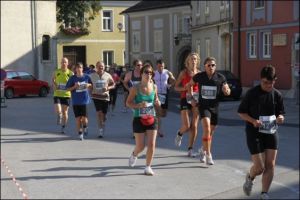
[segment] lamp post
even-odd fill
[[[123,28],[123,25],[120,21],[117,25],[117,27],[119,30],[120,33]]]

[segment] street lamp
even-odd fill
[[[121,33],[122,28],[123,30],[123,25],[120,21],[117,25],[117,27]]]

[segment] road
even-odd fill
[[[132,112],[122,113],[122,93],[118,98],[115,116],[108,115],[105,138],[101,139],[97,138],[96,115],[93,104],[88,105],[89,121],[89,135],[87,139],[79,142],[75,129],[75,122],[72,107],[69,112],[70,119],[66,134],[59,133],[59,128],[56,124],[56,116],[54,115],[53,100],[51,96],[44,98],[35,97],[15,98],[6,101],[7,108],[1,108],[1,199],[67,199],[153,199],[254,199],[259,197],[261,185],[261,177],[256,178],[252,194],[249,198],[243,194],[242,187],[245,175],[250,166],[250,157],[246,145],[244,129],[244,122],[240,120],[236,112],[240,101],[225,101],[220,103],[220,114],[219,125],[214,136],[212,153],[214,157],[215,165],[209,167],[199,162],[199,158],[190,158],[186,156],[188,135],[184,135],[181,147],[177,148],[174,144],[174,138],[180,125],[180,119],[177,96],[173,96],[170,100],[170,109],[164,121],[165,138],[157,138],[157,147],[152,167],[155,173],[153,177],[142,175],[145,164],[145,151],[140,155],[135,168],[128,167],[128,158],[134,147],[134,141],[131,136],[131,126]],[[282,199],[299,199],[299,106],[292,100],[286,98],[285,103],[287,112],[286,123],[279,128],[279,151],[274,180],[269,193],[271,198]],[[202,131],[200,125],[199,134],[195,147],[199,148],[201,144],[200,138]]]

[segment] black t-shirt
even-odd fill
[[[226,82],[226,78],[221,74],[216,72],[213,75],[211,79],[209,79],[206,72],[202,72],[198,73],[197,74],[193,76],[193,81],[198,84],[199,90],[199,106],[203,108],[211,108],[218,107],[220,97],[222,90],[222,85]]]
[[[276,89],[274,88],[272,92],[267,92],[262,90],[260,85],[258,85],[248,90],[241,102],[238,109],[238,113],[245,113],[255,119],[259,119],[259,116],[266,116],[275,115],[276,117],[281,114],[285,114],[283,100],[281,93]],[[252,129],[254,128],[253,124],[249,123],[251,122],[246,122],[246,127]]]

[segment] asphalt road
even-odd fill
[[[236,112],[240,101],[225,101],[220,103],[220,114],[219,125],[214,136],[212,153],[214,157],[215,165],[209,167],[199,162],[199,158],[187,158],[187,146],[188,136],[184,134],[182,146],[178,149],[174,144],[174,139],[177,130],[180,126],[180,119],[177,96],[172,96],[170,100],[170,109],[164,121],[165,138],[157,138],[157,147],[152,167],[155,173],[153,177],[142,175],[145,164],[145,151],[140,155],[135,168],[128,167],[128,158],[134,147],[134,141],[131,137],[132,133],[131,123],[132,113],[121,113],[123,95],[119,95],[115,116],[108,115],[105,138],[101,139],[97,138],[96,117],[93,103],[88,106],[89,118],[89,135],[87,139],[79,142],[75,129],[74,117],[72,107],[69,112],[70,119],[66,135],[59,133],[59,128],[56,124],[52,97],[42,98],[36,97],[14,98],[6,101],[7,108],[1,108],[1,199],[20,199],[25,197],[31,199],[153,199],[254,199],[259,197],[261,185],[261,177],[256,178],[252,194],[249,198],[243,194],[242,187],[245,175],[250,166],[250,157],[246,145],[244,129],[244,122],[240,120]],[[295,104],[294,100],[286,99],[286,123],[279,128],[279,151],[275,175],[270,191],[270,197],[278,199],[299,199],[299,105]],[[196,149],[200,148],[202,131],[200,126],[196,145]]]

